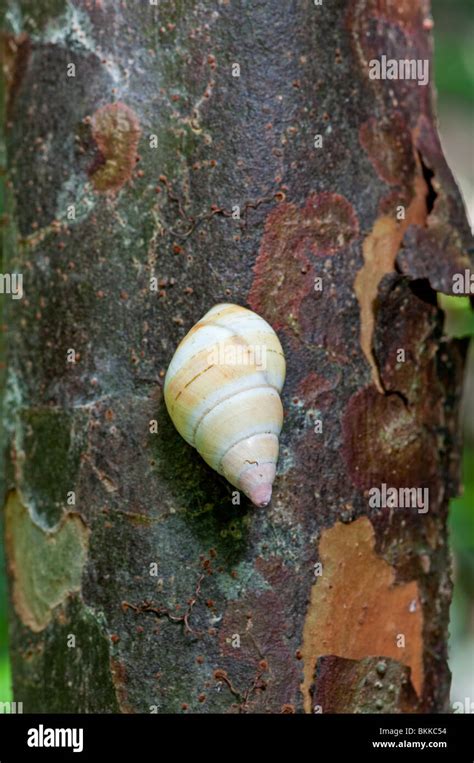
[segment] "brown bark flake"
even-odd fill
[[[301,688],[306,712],[311,712],[311,688],[318,658],[329,655],[358,660],[378,656],[390,657],[410,667],[413,686],[420,697],[423,684],[423,622],[418,585],[415,581],[401,584],[395,584],[395,570],[374,552],[374,531],[369,518],[362,517],[349,525],[338,523],[322,533],[319,548],[323,571],[312,588],[304,626],[302,651],[304,663],[304,678]],[[405,647],[399,647],[396,640],[404,635]]]

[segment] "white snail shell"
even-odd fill
[[[284,383],[286,364],[280,341],[271,326],[254,312],[234,304],[218,304],[211,309],[189,332],[180,343],[172,359],[165,378],[164,389],[165,402],[170,416],[177,430],[188,443],[197,449],[206,462],[233,485],[246,494],[256,506],[265,506],[270,502],[279,448],[279,436],[283,421],[283,410],[280,393]]]

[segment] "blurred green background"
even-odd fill
[[[432,0],[435,38],[435,78],[438,94],[438,112],[439,126],[444,152],[463,194],[469,219],[474,225],[474,46],[474,7],[471,0]],[[452,677],[451,701],[456,712],[466,712],[474,700],[474,342],[471,342],[464,395],[462,419],[464,434],[463,480],[464,490],[462,497],[453,500],[450,509],[450,543],[453,555],[454,594],[451,607],[449,652]],[[443,298],[442,303],[448,313],[446,331],[456,336],[474,336],[474,314],[470,308],[468,298],[453,298]]]
[[[471,0],[433,0],[432,5],[435,28],[435,76],[438,93],[438,112],[441,137],[448,162],[462,190],[470,220],[474,222],[474,147],[472,127],[474,123],[474,17]],[[454,593],[451,611],[450,640],[450,665],[453,676],[451,702],[474,701],[474,344],[472,342],[469,359],[463,409],[463,423],[465,440],[464,461],[464,495],[452,502],[450,517],[450,539],[454,563]],[[11,699],[10,675],[7,648],[6,591],[3,551],[0,542],[0,703]],[[447,332],[457,336],[474,335],[474,315],[470,310],[467,298],[445,298],[442,305],[448,311]]]

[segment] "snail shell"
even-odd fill
[[[269,324],[254,312],[234,304],[218,304],[211,309],[189,332],[180,343],[172,359],[165,378],[164,389],[165,402],[170,416],[177,430],[188,443],[197,449],[206,462],[233,485],[246,494],[256,506],[265,506],[270,502],[279,448],[279,436],[283,421],[283,411],[280,394],[285,378],[285,359],[279,339]]]

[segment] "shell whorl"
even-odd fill
[[[207,463],[236,487],[244,492],[256,505],[263,506],[270,501],[278,454],[278,440],[283,420],[283,411],[280,396],[285,377],[285,360],[279,339],[269,324],[254,312],[234,304],[219,304],[212,308],[189,332],[180,343],[172,359],[165,378],[164,392],[167,409],[178,431],[188,443],[195,447]]]

